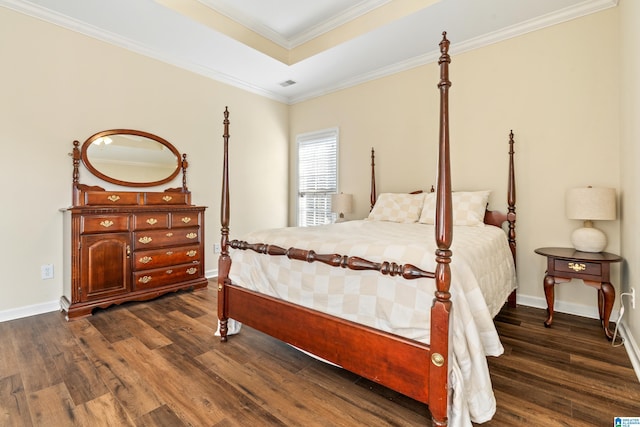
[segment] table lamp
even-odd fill
[[[336,222],[343,222],[345,213],[352,213],[352,195],[350,194],[341,193],[339,194],[332,195],[332,201],[331,199],[332,207],[332,212],[338,214],[338,219],[337,217]]]
[[[587,187],[576,188],[568,190],[566,196],[566,214],[569,219],[584,220],[583,227],[575,230],[571,236],[571,242],[576,250],[586,252],[599,252],[603,251],[607,244],[607,239],[605,234],[600,230],[593,226],[593,221],[598,220],[616,220],[616,196],[615,189],[611,188],[598,188],[589,186]]]

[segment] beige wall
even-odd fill
[[[287,180],[288,106],[235,88],[0,7],[0,55],[2,62],[0,117],[0,180],[3,184],[1,217],[2,237],[0,260],[0,318],[18,317],[20,313],[54,309],[62,292],[62,216],[58,209],[71,205],[72,162],[68,156],[74,139],[82,141],[98,131],[115,128],[132,128],[154,133],[172,142],[180,151],[189,154],[188,182],[194,204],[209,206],[206,215],[206,271],[217,269],[217,259],[213,253],[213,243],[219,240],[219,204],[224,106],[229,106],[231,125],[232,232],[240,233],[257,228],[286,225]],[[39,273],[41,264],[54,264],[55,276],[53,280],[42,280]],[[81,182],[95,184],[86,170],[82,170]],[[247,171],[260,176],[259,182],[249,180]],[[179,179],[166,187],[180,186]]]
[[[631,287],[636,291],[636,308],[632,309],[630,304],[626,303],[625,320],[629,336],[626,345],[633,348],[636,358],[631,360],[635,363],[636,372],[640,372],[640,250],[638,240],[640,224],[640,175],[637,170],[640,157],[640,83],[638,79],[640,72],[640,30],[637,25],[640,20],[640,2],[632,0],[621,0],[619,6],[621,42],[621,71],[620,75],[621,99],[620,119],[621,139],[621,148],[622,216],[622,253],[625,258],[622,277],[622,290],[628,292]]]
[[[454,190],[490,189],[494,192],[490,200],[492,208],[505,208],[506,202],[508,131],[514,129],[516,141],[518,268],[520,302],[546,307],[542,285],[546,259],[534,254],[534,248],[545,246],[570,246],[569,233],[581,224],[566,219],[564,212],[564,194],[568,188],[586,185],[620,187],[619,164],[619,88],[614,78],[619,72],[618,39],[618,12],[615,8],[466,53],[456,54],[454,33],[449,35],[452,41],[450,77],[452,81],[450,108],[451,117],[452,171]],[[369,150],[373,145],[377,151],[378,192],[426,189],[435,183],[435,158],[438,133],[438,64],[431,64],[291,106],[291,162],[295,161],[295,134],[335,126],[340,127],[340,192],[353,193],[357,211],[350,218],[364,217],[368,211],[369,171]],[[597,316],[596,291],[576,281],[560,286],[556,293],[556,309]],[[597,223],[609,236],[609,251],[620,253],[620,221]],[[619,267],[614,267],[614,284],[619,288]]]

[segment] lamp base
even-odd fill
[[[584,252],[594,252],[592,253],[602,252],[605,248],[607,244],[607,239],[605,233],[598,229],[593,227],[582,227],[582,228],[575,229],[571,235],[571,242],[576,250]]]

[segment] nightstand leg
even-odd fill
[[[555,281],[554,277],[546,274],[543,282],[544,286],[544,290],[548,308],[547,307],[548,316],[544,323],[545,327],[550,327],[553,321],[554,305],[554,291]]]
[[[602,324],[605,334],[610,341],[613,337],[613,333],[609,330],[609,321],[615,299],[615,290],[611,283],[605,282],[601,284],[601,288],[599,291],[599,295],[602,295],[601,299],[603,300],[603,309],[601,312],[601,318]]]

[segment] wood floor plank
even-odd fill
[[[135,425],[129,417],[119,401],[111,394],[106,394],[91,401],[75,407],[73,411],[75,424],[77,426],[89,426],[98,425],[106,427],[134,427]]]
[[[59,384],[63,381],[59,371],[56,367],[51,351],[51,342],[46,340],[41,329],[44,319],[50,318],[49,314],[38,316],[34,316],[27,318],[22,322],[15,322],[16,328],[10,331],[11,333],[23,383],[27,393],[40,390],[45,388]]]
[[[31,417],[34,426],[40,426],[44,427],[55,426],[82,426],[75,417],[74,411],[75,405],[64,383],[59,383],[27,394]]]
[[[0,379],[0,426],[9,427],[26,427],[32,425],[27,399],[21,379],[20,374],[14,374]]]
[[[135,425],[138,427],[184,427],[188,426],[166,405],[162,405],[162,406],[152,411],[141,416],[136,420]]]
[[[20,367],[16,353],[15,342],[12,338],[13,336],[13,330],[19,328],[22,322],[19,320],[13,320],[15,321],[0,322],[0,336],[2,339],[2,346],[0,346],[0,353],[2,357],[0,357],[0,378],[10,377],[11,376],[20,373]]]
[[[92,324],[108,341],[112,343],[135,336],[145,344],[148,348],[152,349],[171,344],[171,340],[138,317],[133,314],[130,310],[120,306],[119,309],[97,314],[86,320]]]

